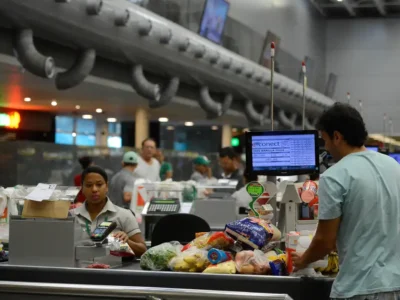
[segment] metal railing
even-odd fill
[[[166,288],[144,287],[113,286],[99,285],[60,284],[48,283],[16,282],[0,281],[0,293],[9,293],[26,294],[49,295],[60,295],[94,297],[128,298],[137,297],[145,297],[148,299],[213,299],[220,300],[228,299],[255,300],[293,300],[288,295],[280,294],[236,292],[224,291]]]

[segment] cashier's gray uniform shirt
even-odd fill
[[[346,156],[322,175],[319,182],[319,220],[341,219],[337,240],[337,245],[340,262],[340,270],[333,285],[331,293],[331,298],[349,298],[359,295],[366,295],[400,290],[400,165],[393,159],[377,152],[363,151]]]
[[[82,239],[87,239],[88,235],[86,227],[87,222],[92,233],[103,221],[115,222],[117,223],[117,227],[115,231],[122,231],[126,233],[130,237],[136,234],[141,232],[136,218],[131,211],[114,205],[109,199],[106,204],[95,220],[91,221],[90,215],[86,208],[86,202],[81,206],[74,210],[74,214],[79,224],[81,225],[83,233]]]
[[[112,177],[109,186],[109,190],[108,194],[113,203],[121,207],[128,208],[131,204],[124,201],[124,192],[128,192],[133,193],[135,177],[134,177],[133,173],[126,169],[122,169]]]

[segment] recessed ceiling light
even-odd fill
[[[117,121],[117,119],[115,118],[107,118],[107,122],[113,123]]]
[[[72,134],[73,137],[76,137],[76,133],[74,131]]]
[[[184,125],[189,127],[194,126],[194,123],[192,122],[185,122]]]
[[[249,128],[245,128],[244,127],[243,132],[249,132],[250,131]]]
[[[165,117],[161,117],[157,120],[160,122],[164,123],[169,121],[169,119]]]
[[[27,97],[25,97],[24,100],[26,102],[31,102],[31,98]]]
[[[337,0],[337,2],[342,2],[344,0]]]
[[[96,111],[96,113],[101,113],[104,111],[100,108],[97,108]]]
[[[174,130],[175,128],[172,126],[167,126],[167,128],[166,129],[170,131]]]
[[[215,126],[215,125],[210,128],[215,131],[218,130],[218,126]]]
[[[232,128],[232,132],[237,132],[238,131],[237,128]]]
[[[88,114],[84,115],[81,117],[84,119],[92,119],[93,118],[92,115]]]
[[[51,103],[52,106],[57,106],[57,101],[53,100]]]
[[[76,105],[75,108],[78,110],[81,108],[80,105]]]

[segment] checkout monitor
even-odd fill
[[[379,147],[377,146],[367,146],[369,145],[365,146],[367,150],[377,152],[379,151]]]
[[[400,163],[400,152],[394,152],[387,154],[394,159],[399,163]]]
[[[314,174],[319,173],[319,150],[318,131],[306,130],[304,131],[281,131],[259,132],[250,132],[246,133],[246,166],[248,171],[256,175],[279,176],[297,175],[308,174]]]

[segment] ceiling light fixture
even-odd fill
[[[76,105],[75,108],[78,110],[81,108],[80,105]]]
[[[249,132],[250,131],[249,128],[245,128],[244,127],[243,132]]]
[[[174,130],[175,128],[172,126],[167,126],[167,128],[166,129],[170,131]]]
[[[72,137],[76,137],[77,134],[74,132],[72,133]]]
[[[218,130],[218,126],[215,126],[215,125],[210,128],[215,131]]]
[[[189,121],[190,122],[185,122],[184,125],[188,127],[194,126],[194,123]]]
[[[96,113],[101,113],[104,111],[100,108],[97,108],[96,111]]]
[[[236,133],[238,131],[237,128],[232,128],[232,132]]]
[[[58,102],[57,104],[57,101],[53,100],[51,103],[52,106],[57,106]]]
[[[86,114],[81,117],[84,119],[92,119],[93,118],[92,115],[88,114]]]
[[[116,122],[118,120],[115,118],[107,118],[107,122],[112,123]]]
[[[31,98],[27,97],[25,97],[24,100],[26,102],[31,102]]]
[[[169,121],[169,119],[165,117],[160,117],[158,120],[159,122],[164,123]]]

